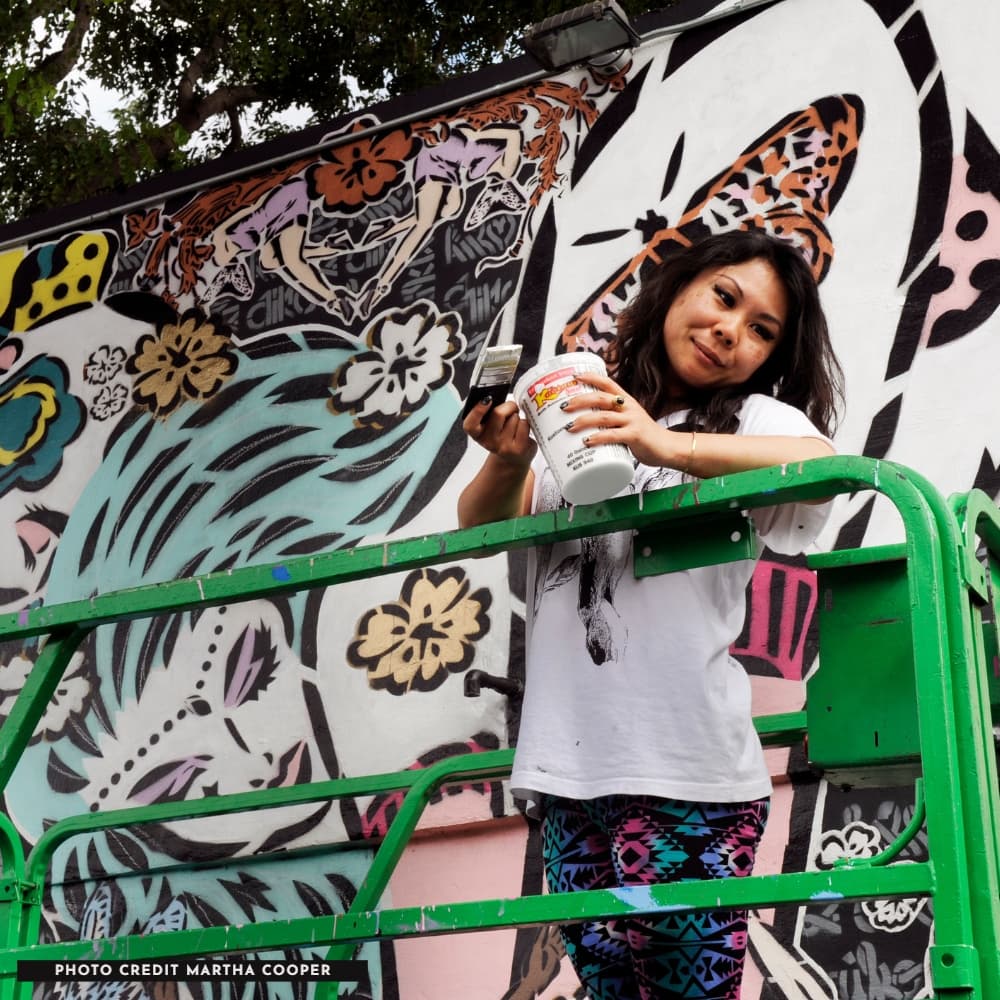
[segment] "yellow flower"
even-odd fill
[[[492,598],[485,587],[470,594],[470,584],[463,570],[452,568],[444,571],[426,569],[410,574],[404,583],[398,602],[382,605],[367,612],[358,624],[354,641],[349,646],[347,657],[352,666],[368,670],[369,684],[375,688],[385,688],[394,694],[403,694],[412,689],[430,691],[441,685],[448,674],[465,670],[474,658],[474,643],[488,631],[489,619],[487,613]]]
[[[164,324],[155,334],[144,335],[138,342],[136,352],[127,363],[127,371],[136,376],[133,386],[133,398],[137,404],[149,408],[156,416],[165,416],[186,400],[204,400],[215,394],[224,382],[230,378],[237,366],[236,358],[229,349],[229,337],[216,332],[214,324],[198,310],[189,310],[177,322]]]

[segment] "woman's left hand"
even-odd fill
[[[571,432],[580,434],[588,446],[607,444],[624,444],[638,460],[647,466],[679,469],[701,479],[782,464],[798,463],[835,454],[827,441],[818,436],[754,435],[697,432],[697,456],[695,450],[695,435],[690,431],[672,431],[655,421],[643,407],[610,377],[581,372],[576,378],[595,390],[570,397],[564,409],[573,416]]]
[[[577,375],[577,380],[593,387],[594,393],[581,393],[570,398],[564,407],[565,412],[573,414],[572,432],[581,434],[588,446],[607,444],[624,444],[640,462],[649,466],[681,467],[686,456],[681,449],[690,436],[669,430],[654,420],[641,404],[626,392],[610,377],[586,371]]]

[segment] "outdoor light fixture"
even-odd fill
[[[639,37],[631,25],[627,15],[615,0],[597,0],[546,19],[527,28],[521,42],[524,48],[547,70],[557,70],[582,63],[597,67],[608,73],[615,72],[625,64],[623,57],[639,43]]]

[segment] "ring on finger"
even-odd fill
[[[625,398],[620,395],[614,397],[613,402],[613,408],[617,411],[623,411],[625,403]]]

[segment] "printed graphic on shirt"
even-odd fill
[[[541,546],[537,550],[533,609],[536,616],[546,593],[571,584],[578,589],[577,611],[585,636],[585,646],[593,662],[598,665],[619,662],[624,656],[628,640],[628,625],[614,605],[618,584],[631,564],[631,536],[628,532],[585,537],[578,542]],[[678,484],[681,473],[672,469],[653,469],[640,465],[627,493],[644,492]],[[554,510],[570,506],[562,497],[551,470],[544,468],[540,475],[537,510]]]

